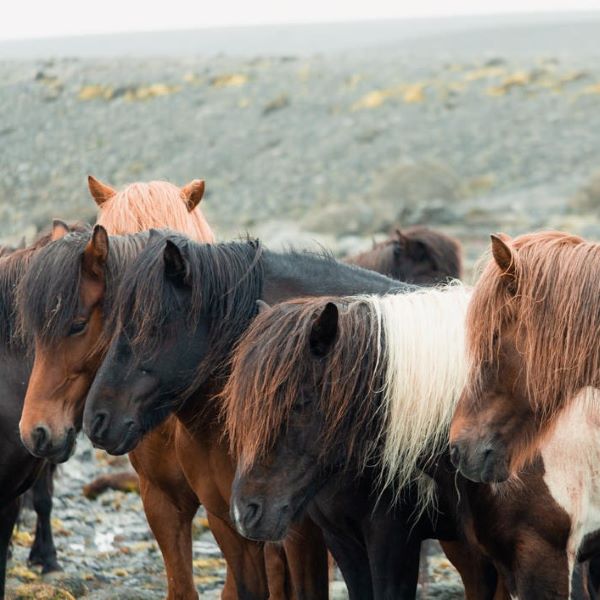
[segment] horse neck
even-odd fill
[[[342,263],[330,258],[307,253],[299,253],[281,254],[265,251],[263,259],[264,270],[263,299],[268,303],[275,303],[298,297],[345,296],[368,294],[385,294],[391,292],[404,292],[415,291],[417,287],[402,283],[374,272],[351,265]]]

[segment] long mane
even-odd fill
[[[209,350],[183,395],[194,390],[196,386],[224,363],[232,347],[248,326],[257,311],[256,301],[261,295],[263,282],[262,249],[258,241],[235,242],[215,244],[199,244],[181,235],[173,233],[165,234],[153,230],[149,243],[126,273],[120,288],[116,304],[118,308],[114,313],[114,321],[109,329],[115,337],[125,330],[135,352],[148,356],[155,352],[156,332],[162,329],[181,302],[186,302],[187,326],[195,329],[202,315],[209,316],[211,329],[208,333]],[[165,276],[164,250],[167,239],[176,244],[187,260],[188,270],[187,278],[192,294],[183,301],[175,284]]]
[[[33,259],[41,249],[48,246],[52,241],[52,232],[41,234],[29,247],[14,250],[10,253],[0,257],[0,346],[7,348],[10,347],[14,350],[25,351],[25,340],[20,324],[18,309],[18,288]],[[84,226],[75,224],[69,226],[71,230],[78,231],[86,230]]]
[[[231,374],[223,393],[225,419],[232,450],[242,469],[247,469],[269,451],[283,432],[295,402],[307,380],[314,376],[308,342],[312,324],[327,302],[335,301],[340,310],[338,334],[333,348],[324,359],[324,375],[318,384],[320,392],[318,410],[324,419],[323,436],[319,441],[320,457],[323,461],[337,444],[343,444],[347,466],[376,466],[380,469],[382,486],[392,486],[398,491],[405,485],[418,480],[418,465],[428,461],[446,447],[449,424],[467,372],[464,348],[464,320],[469,293],[461,284],[398,295],[306,299],[283,303],[260,315],[240,342],[233,358]]]
[[[20,310],[20,326],[25,333],[35,333],[40,339],[48,341],[66,335],[73,320],[76,316],[79,304],[81,276],[81,258],[85,248],[92,235],[91,228],[83,231],[72,232],[42,248],[31,262],[17,290],[17,300]],[[103,302],[103,310],[105,314],[110,314],[123,271],[146,243],[149,236],[148,231],[133,235],[125,236],[109,236],[109,249],[105,273],[106,290]]]
[[[475,288],[467,319],[468,352],[473,365],[468,383],[476,389],[481,383],[482,366],[497,364],[498,338],[504,334],[508,325],[516,326],[516,337],[526,379],[529,400],[532,406],[543,419],[550,421],[565,404],[584,386],[597,386],[600,380],[600,354],[598,340],[600,336],[600,244],[587,242],[580,237],[560,232],[541,232],[521,236],[509,242],[513,248],[515,280],[513,288],[507,284],[506,278],[494,260],[488,261]]]
[[[100,208],[98,223],[104,226],[110,234],[121,235],[157,228],[168,228],[186,235],[192,239],[211,243],[215,241],[215,237],[199,206],[189,212],[180,189],[173,184],[163,181],[149,181],[129,184],[103,203]]]

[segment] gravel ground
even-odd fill
[[[489,231],[503,230],[513,234],[542,227],[558,227],[600,240],[600,65],[596,57],[545,51],[525,53],[457,52],[437,39],[435,51],[411,53],[411,47],[299,57],[241,57],[12,61],[0,62],[0,241],[15,243],[25,234],[29,240],[53,218],[93,220],[95,210],[85,187],[87,172],[118,186],[133,180],[164,178],[180,184],[201,176],[208,182],[203,208],[222,240],[249,231],[272,247],[325,245],[340,254],[361,250],[383,235],[393,223],[427,223],[459,237],[464,244],[468,268],[487,245]],[[54,581],[24,567],[33,517],[28,511],[16,537],[9,581],[12,597],[45,597],[39,585],[50,582],[78,597],[138,599],[161,598],[166,590],[162,561],[137,495],[111,491],[91,502],[82,496],[81,487],[100,473],[125,468],[96,453],[81,439],[76,456],[60,470],[55,499],[55,529],[59,558],[66,572]],[[200,511],[195,523],[194,570],[201,598],[218,598],[225,566]],[[456,573],[432,545],[424,574],[421,598],[462,597]],[[334,597],[345,598],[341,581],[333,582]]]

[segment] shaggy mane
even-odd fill
[[[342,444],[347,466],[379,466],[382,486],[393,486],[398,494],[403,486],[419,480],[418,467],[446,448],[449,424],[467,373],[464,346],[464,321],[469,292],[459,284],[398,295],[305,299],[283,303],[260,315],[240,342],[233,357],[231,374],[223,393],[225,421],[233,454],[238,458],[241,469],[246,470],[267,454],[284,431],[295,402],[307,381],[319,388],[318,410],[324,419],[323,438],[318,442],[321,460],[325,460],[332,450]],[[340,308],[337,340],[323,361],[324,374],[321,381],[314,382],[313,358],[309,350],[309,338],[313,322],[330,300]]]
[[[484,365],[497,365],[498,340],[509,325],[516,325],[516,338],[523,365],[530,404],[547,424],[583,386],[598,386],[600,378],[600,244],[587,242],[578,236],[553,231],[522,235],[509,242],[513,249],[515,282],[511,289],[505,275],[494,260],[489,260],[475,288],[467,319],[468,350],[472,365],[469,381],[475,392],[481,384],[481,376]]]
[[[34,334],[41,340],[49,343],[54,339],[66,336],[78,310],[80,295],[81,273],[81,260],[84,250],[92,235],[91,228],[81,231],[73,232],[43,247],[31,262],[19,286],[17,294],[20,311],[20,325],[25,334]],[[123,271],[147,242],[149,233],[144,232],[133,235],[109,237],[109,249],[105,273],[106,289],[103,302],[104,314],[108,314],[112,308]]]
[[[187,259],[188,271],[186,279],[191,289],[191,299],[184,299],[188,327],[195,328],[201,315],[208,315],[212,326],[208,334],[210,348],[208,354],[198,367],[193,383],[188,388],[189,393],[197,387],[197,380],[202,380],[211,373],[204,373],[205,365],[221,365],[235,342],[241,335],[257,312],[256,299],[260,297],[262,290],[263,274],[261,261],[262,249],[258,241],[234,242],[215,244],[199,244],[179,234],[160,232],[153,230],[148,244],[126,272],[119,290],[112,326],[108,328],[115,340],[124,330],[134,351],[140,355],[151,356],[156,350],[157,332],[163,328],[182,301],[175,284],[165,276],[164,251],[166,240],[173,242]]]
[[[10,346],[24,350],[24,341],[23,332],[20,327],[20,321],[18,311],[18,288],[33,259],[41,249],[48,246],[52,241],[52,232],[41,234],[28,248],[16,249],[11,252],[0,257],[0,344],[4,347]],[[73,231],[84,231],[85,227],[78,224],[73,224],[68,227]]]
[[[181,233],[193,239],[210,243],[215,242],[215,237],[199,206],[189,212],[180,188],[168,182],[161,181],[130,183],[101,205],[97,222],[105,227],[110,234],[121,235],[157,228],[168,228]]]

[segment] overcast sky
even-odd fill
[[[231,25],[320,22],[389,18],[404,18],[527,12],[600,10],[600,0],[291,0],[25,0],[2,0],[0,23],[0,39],[11,39],[92,33],[186,29]]]

